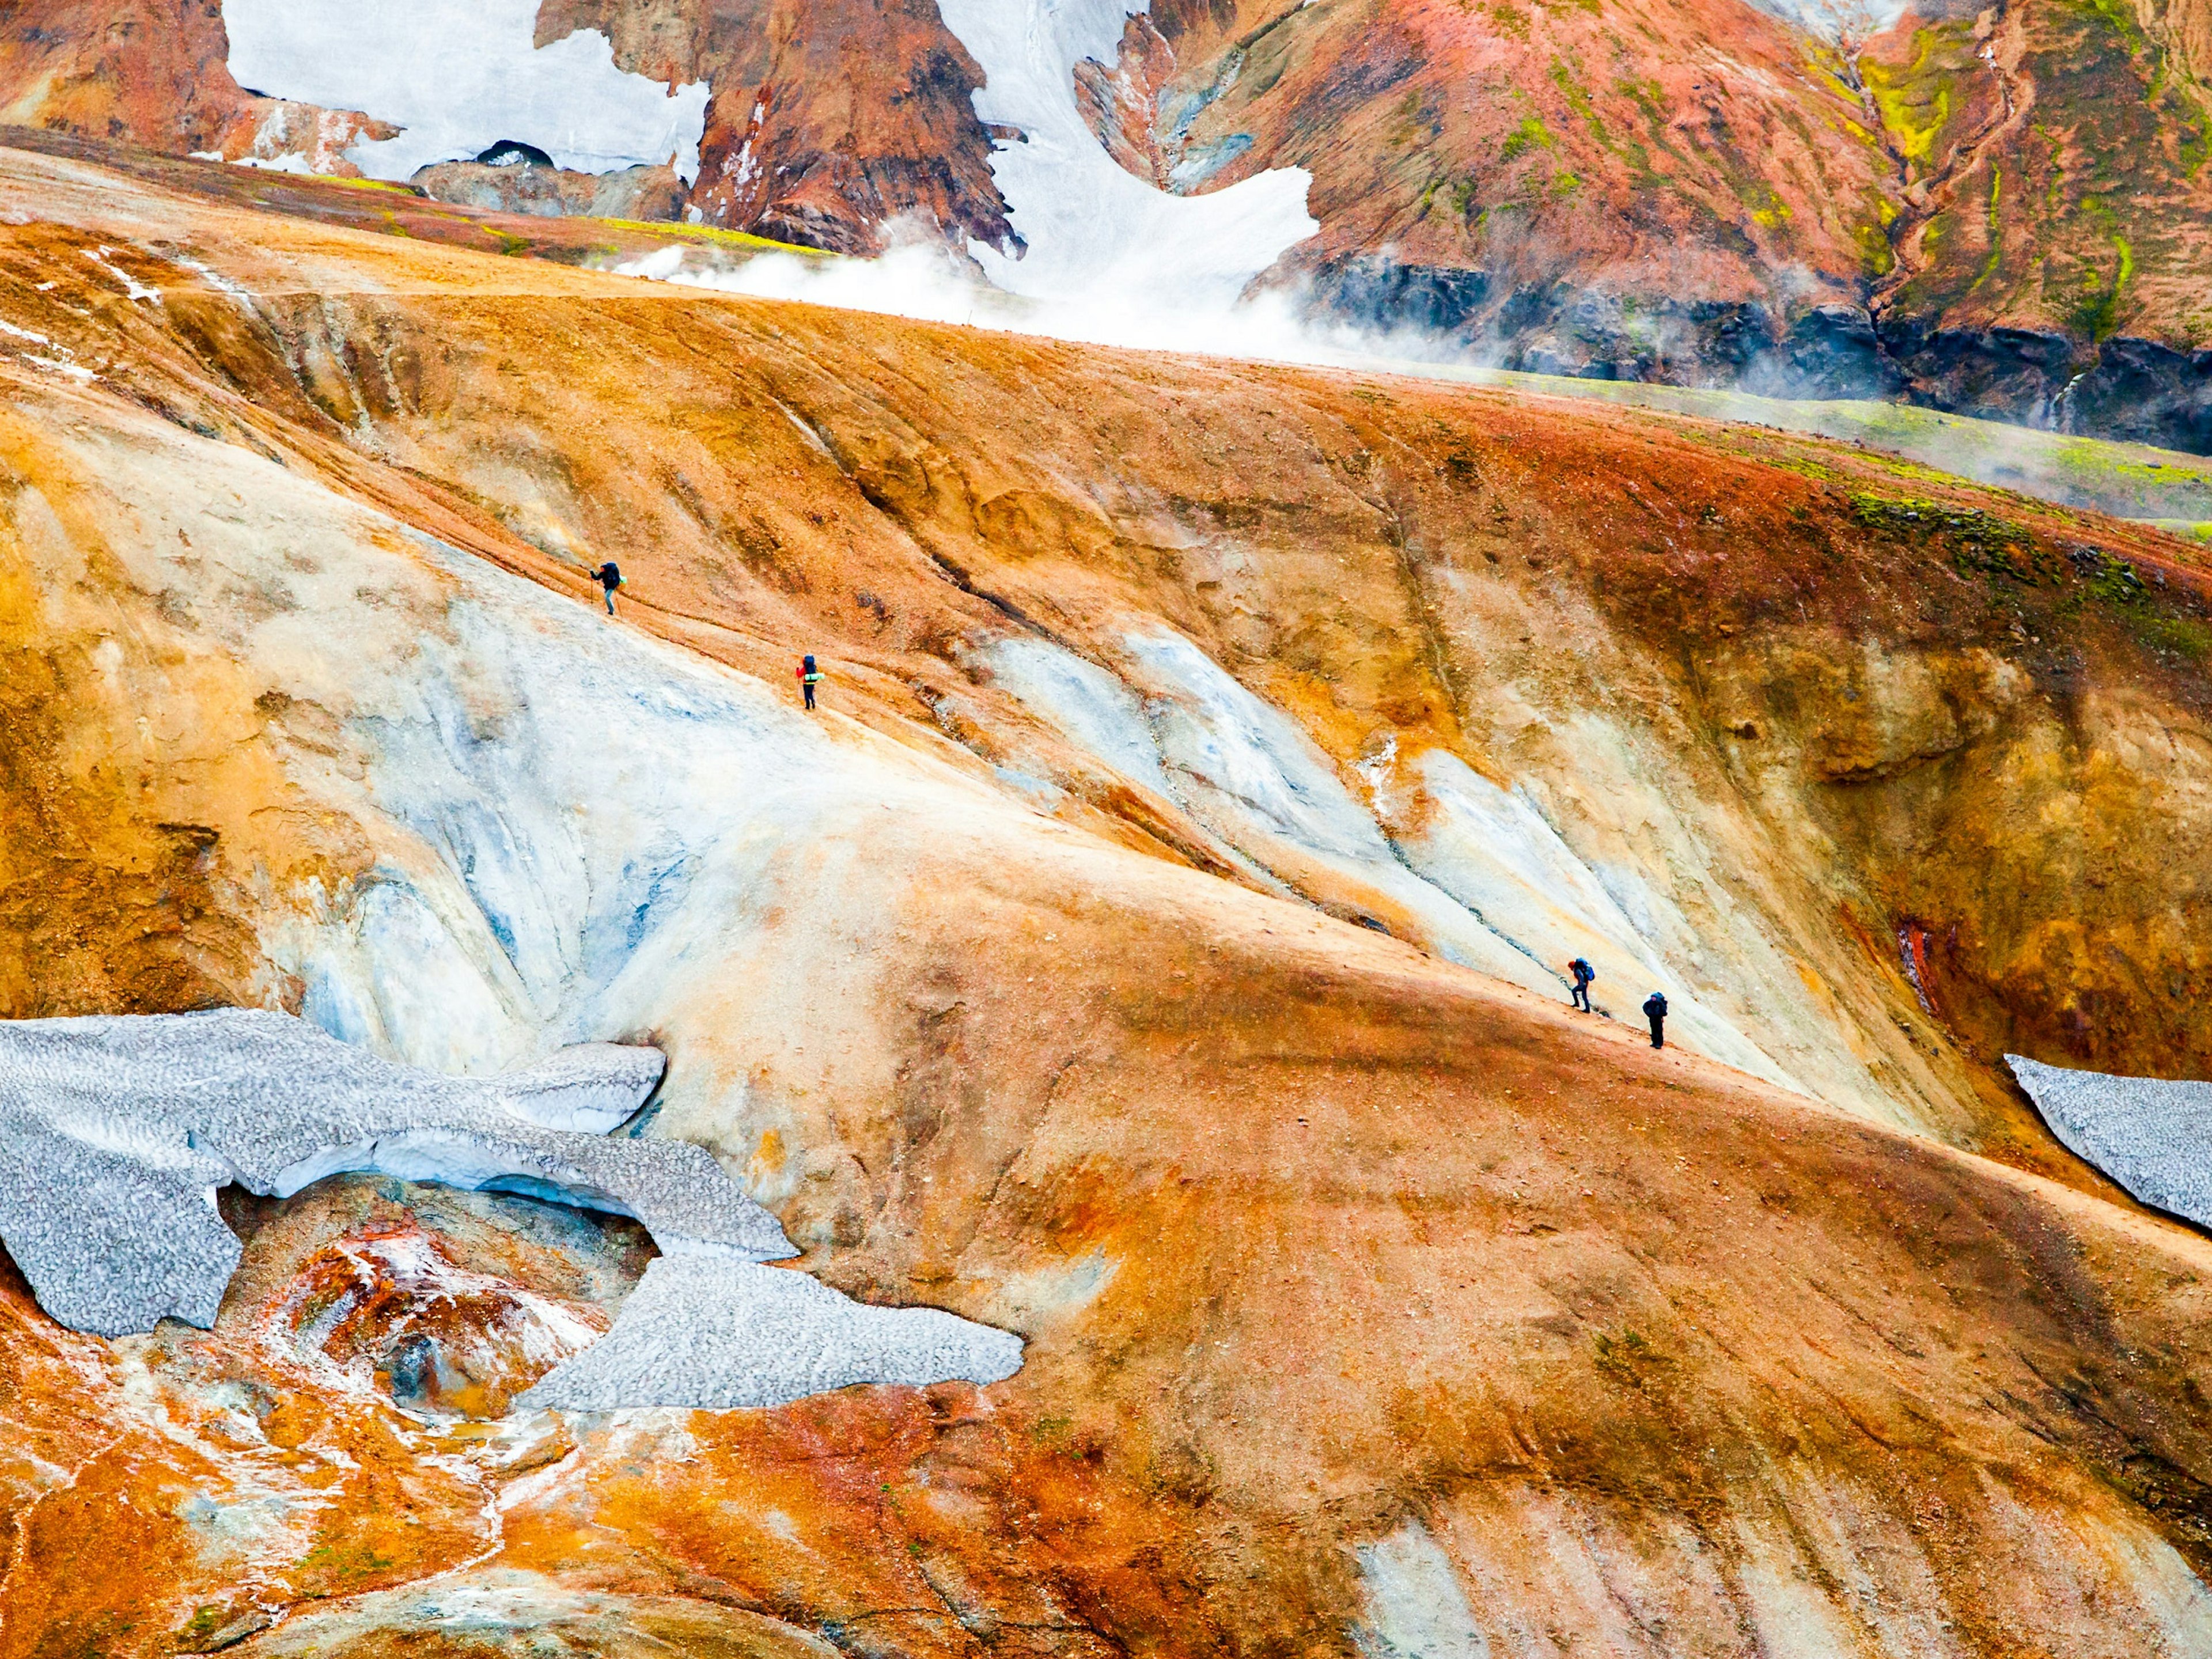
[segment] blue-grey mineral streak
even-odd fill
[[[165,1316],[210,1328],[242,1249],[216,1211],[216,1189],[230,1182],[280,1198],[341,1170],[370,1170],[471,1188],[501,1188],[637,1218],[665,1253],[625,1304],[610,1334],[540,1382],[526,1403],[586,1409],[650,1404],[713,1407],[772,1404],[855,1382],[994,1382],[1019,1368],[1020,1339],[930,1309],[879,1309],[854,1301],[801,1273],[759,1265],[796,1254],[775,1218],[739,1189],[704,1149],[682,1142],[606,1135],[652,1095],[665,1063],[658,1049],[601,1043],[566,1048],[531,1070],[484,1079],[448,1077],[386,1061],[282,1012],[234,1010],[199,1014],[0,1022],[0,1237],[48,1314],[70,1328],[111,1336],[151,1329]]]
[[[2203,1225],[2212,1226],[2212,1083],[2129,1077],[2057,1067],[2008,1054],[2006,1060],[2021,1086],[2061,1142],[2143,1203]]]

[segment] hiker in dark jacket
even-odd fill
[[[1578,957],[1567,964],[1572,981],[1571,1004],[1583,1012],[1593,1012],[1589,999],[1589,986],[1595,979],[1595,971],[1586,960]]]
[[[1643,1010],[1650,1022],[1651,1046],[1656,1049],[1663,1048],[1663,1024],[1668,1010],[1667,1000],[1662,992],[1654,991],[1643,1005]]]
[[[592,574],[592,580],[603,588],[606,613],[612,617],[615,613],[614,592],[622,586],[623,580],[615,562],[610,560]]]
[[[823,677],[817,667],[815,656],[808,654],[804,656],[798,672],[798,677],[803,693],[805,708],[811,710],[816,708],[816,688]]]

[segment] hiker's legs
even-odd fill
[[[1577,984],[1575,988],[1576,1006],[1584,1012],[1591,1012],[1587,986],[1586,984]]]
[[[1651,1046],[1656,1049],[1663,1048],[1663,1018],[1656,1017],[1650,1019]]]
[[[805,683],[803,686],[805,708],[810,711],[815,708],[815,686],[811,683]]]
[[[613,590],[606,589],[604,593],[606,613],[611,617],[615,615],[615,605]]]

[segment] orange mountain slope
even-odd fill
[[[412,1059],[481,1067],[554,1030],[657,1042],[672,1060],[655,1132],[707,1145],[786,1225],[806,1270],[866,1300],[940,1305],[1025,1337],[1024,1368],[992,1388],[857,1388],[763,1412],[508,1414],[518,1387],[558,1358],[533,1331],[603,1327],[649,1249],[629,1224],[363,1176],[225,1209],[249,1249],[217,1328],[100,1342],[54,1327],[11,1276],[0,1293],[0,1654],[698,1652],[1054,1652],[2193,1653],[2212,1644],[2203,1239],[2132,1206],[2051,1143],[2001,1072],[2002,1050],[2172,1075],[2203,1054],[2206,578],[2179,543],[1808,440],[1427,383],[1125,353],[703,295],[208,203],[76,161],[0,150],[0,629],[8,1016],[360,1000],[365,1039]],[[1556,972],[1571,947],[1593,956],[1614,1021],[1569,1012]],[[1678,1000],[1677,1043],[1654,1054],[1631,1011],[1657,978]],[[613,621],[591,608],[582,571],[611,556],[630,579]],[[830,671],[823,712],[797,711],[790,672],[803,650]],[[506,886],[497,860],[517,846],[566,849]],[[380,919],[404,900],[421,923],[384,957]],[[635,888],[605,848],[658,860]]]

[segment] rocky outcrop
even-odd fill
[[[418,170],[408,182],[431,198],[491,212],[551,217],[578,216],[648,222],[680,220],[688,198],[684,181],[671,167],[629,167],[600,174],[557,169],[542,152],[523,155],[516,146],[506,154],[489,152],[491,158],[438,164]]]
[[[1316,273],[1310,292],[1322,314],[1372,332],[1383,345],[1425,357],[1455,353],[1496,368],[1557,376],[1730,388],[1766,396],[1820,398],[1889,398],[1906,389],[1909,377],[1887,355],[1865,307],[1832,301],[1789,315],[1757,304],[1571,289],[1557,283],[1500,291],[1483,270],[1404,264],[1389,257],[1363,254]]]

